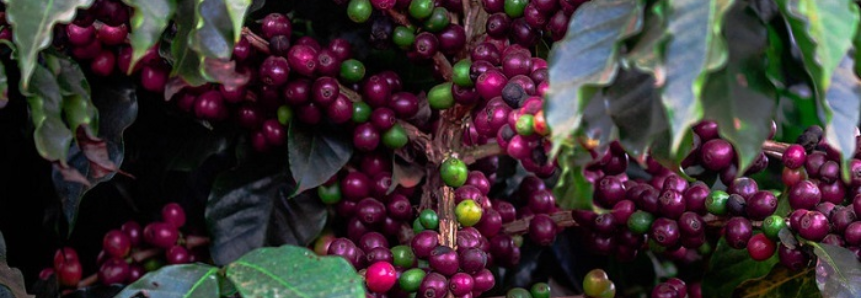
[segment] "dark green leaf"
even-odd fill
[[[171,298],[203,298],[220,297],[219,278],[218,274],[219,268],[213,266],[202,264],[187,264],[183,265],[173,265],[163,267],[158,270],[146,274],[142,278],[126,287],[123,291],[116,295],[115,298],[125,298],[138,297],[141,295],[148,297]]]
[[[322,130],[318,127],[299,126],[295,123],[290,126],[288,134],[289,167],[297,186],[294,194],[297,194],[320,185],[329,179],[341,169],[349,160],[353,152],[353,148],[348,138],[341,136],[330,130]]]
[[[242,296],[247,297],[301,297],[305,298],[328,297],[353,297],[358,298],[365,297],[364,281],[344,258],[334,256],[320,257],[305,248],[287,245],[275,248],[261,248],[251,252],[227,266],[227,277],[233,281]]]
[[[582,109],[582,123],[581,132],[577,135],[581,134],[589,140],[603,146],[608,145],[612,139],[617,139],[614,136],[618,135],[618,131],[607,107],[608,103],[606,99],[604,88],[590,87],[585,87],[581,93],[588,102]]]
[[[37,54],[51,44],[53,26],[58,23],[69,23],[74,17],[78,7],[85,8],[92,4],[94,0],[68,0],[64,1],[44,0],[2,0],[6,5],[6,18],[12,26],[14,40],[17,47],[17,58],[21,72],[21,83],[22,89],[29,89],[30,78],[36,66]]]
[[[670,152],[674,154],[678,151],[687,130],[702,117],[703,112],[701,102],[704,78],[707,73],[724,65],[726,61],[727,51],[725,41],[721,35],[721,31],[724,15],[734,0],[710,0],[707,4],[700,0],[683,0],[681,1],[669,1],[669,12],[667,18],[668,31],[670,38],[666,46],[665,68],[666,74],[664,91],[662,100],[667,112],[671,134]]]
[[[307,245],[321,232],[327,219],[326,207],[314,195],[302,194],[292,199],[287,199],[293,187],[289,180],[288,173],[280,172],[278,167],[249,164],[238,169],[221,175],[216,181],[210,194],[205,215],[209,231],[212,236],[211,254],[216,264],[226,265],[252,250],[267,245],[278,245],[282,244]]]
[[[28,101],[30,108],[32,121],[35,127],[34,138],[37,150],[42,157],[50,161],[58,161],[65,166],[67,152],[72,140],[72,133],[62,119],[62,107],[63,103],[59,85],[53,73],[42,65],[36,65],[32,79],[33,86],[29,91]]]
[[[765,50],[768,45],[767,30],[756,15],[742,2],[737,2],[725,16],[724,35],[728,40],[745,41],[730,43],[726,67],[708,75],[703,87],[702,100],[706,118],[714,120],[719,124],[721,136],[733,144],[738,157],[739,174],[743,173],[761,152],[761,145],[770,133],[771,122],[776,106],[776,94],[765,73]]]
[[[744,282],[753,279],[760,278],[767,275],[778,262],[777,253],[769,259],[761,262],[751,259],[746,249],[734,249],[728,246],[723,236],[719,241],[716,248],[709,261],[709,267],[703,278],[702,287],[703,297],[731,297],[734,289]]]
[[[122,0],[125,4],[135,9],[130,22],[132,26],[129,35],[129,42],[133,50],[131,64],[129,71],[133,69],[135,64],[141,59],[148,49],[154,46],[161,36],[162,32],[167,28],[168,22],[173,16],[176,10],[176,0]]]
[[[562,142],[578,129],[582,115],[581,109],[587,102],[588,97],[582,96],[583,88],[589,86],[603,86],[609,84],[616,75],[618,50],[621,40],[638,32],[642,24],[642,2],[634,0],[605,0],[603,1],[591,1],[582,5],[571,19],[566,37],[555,44],[549,56],[550,90],[545,110],[548,125],[552,128],[552,137],[555,141],[553,151],[557,152]]]
[[[656,69],[663,63],[664,49],[667,39],[665,9],[666,1],[660,1],[645,10],[645,14],[644,29],[642,33],[635,37],[632,45],[624,58],[627,63],[644,72],[655,74]]]
[[[194,33],[195,35],[196,17],[189,17],[196,15],[196,0],[178,0],[177,13],[175,14],[174,21],[177,27],[177,32],[171,43],[171,55],[174,59],[173,69],[170,76],[178,75],[186,84],[193,86],[199,86],[207,82],[201,73],[204,57],[195,51],[191,46],[191,40]],[[170,90],[166,88],[166,94]],[[167,96],[166,99],[171,99]]]
[[[190,47],[204,56],[225,59],[229,59],[232,52],[234,41],[234,34],[238,34],[238,32],[234,33],[231,16],[228,12],[226,0],[194,0],[196,3],[195,13],[196,12],[195,18],[197,25],[191,35],[190,43]]]
[[[861,265],[853,252],[845,248],[826,244],[810,243],[814,248],[814,252],[818,258],[816,264],[816,282],[823,297],[834,298],[848,298],[861,297]]]
[[[245,17],[248,12],[250,7],[253,3],[258,1],[246,0],[224,0],[231,23],[233,26],[233,37],[232,41],[236,42],[240,39],[241,35],[241,30],[245,20]],[[232,47],[231,52],[232,54]]]
[[[825,103],[831,115],[825,130],[827,142],[842,152],[842,163],[843,177],[848,180],[850,168],[849,164],[853,158],[856,147],[856,141],[855,132],[861,119],[861,81],[853,72],[853,57],[847,53],[834,72],[830,86],[825,95]]]
[[[583,173],[584,167],[587,161],[583,157],[589,156],[581,146],[573,147],[563,146],[558,156],[558,162],[562,169],[559,179],[553,190],[555,196],[560,207],[567,209],[592,209],[593,185],[586,178]]]
[[[604,90],[605,97],[608,104],[609,113],[619,130],[619,139],[623,146],[635,156],[640,156],[645,153],[645,149],[655,138],[668,129],[666,116],[663,109],[658,91],[655,87],[655,80],[652,76],[633,70],[621,69],[613,84]]]
[[[799,271],[793,271],[781,265],[776,265],[768,275],[760,279],[750,280],[743,283],[735,290],[733,297],[746,298],[792,298],[821,297],[815,281],[815,272],[813,268],[809,267]]]

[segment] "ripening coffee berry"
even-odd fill
[[[816,184],[809,180],[802,180],[794,185],[790,190],[788,196],[790,207],[795,210],[800,209],[813,209],[821,200],[821,194],[820,190]]]
[[[449,157],[445,159],[440,167],[440,174],[442,179],[445,184],[451,187],[459,187],[465,184],[468,176],[468,169],[465,163],[461,160],[457,158],[453,157]]]
[[[615,287],[613,282],[609,278],[606,272],[601,269],[593,269],[586,274],[583,281],[583,286],[584,294],[590,297],[615,297]]]
[[[747,248],[748,252],[752,259],[756,261],[763,261],[768,259],[774,255],[776,249],[776,245],[774,241],[770,239],[764,234],[757,234],[752,237],[748,243]]]
[[[778,239],[778,235],[781,230],[786,227],[786,223],[783,217],[776,215],[772,215],[765,218],[762,225],[763,234],[772,239]]]
[[[402,273],[398,281],[398,283],[401,289],[407,292],[414,292],[418,290],[420,286],[422,281],[426,275],[425,270],[418,268],[412,268]]]
[[[459,268],[459,264],[457,252],[446,246],[438,246],[432,250],[428,258],[429,264],[432,269],[446,276],[450,276],[457,272]]]
[[[412,250],[409,246],[403,245],[398,245],[390,249],[392,253],[393,260],[393,264],[398,267],[403,268],[410,268],[415,264],[416,258]]]
[[[370,291],[378,293],[385,293],[391,289],[397,281],[396,271],[392,264],[387,262],[376,262],[368,267],[365,274],[366,283]]]
[[[672,247],[676,245],[680,238],[679,228],[677,222],[673,220],[665,218],[658,218],[653,223],[650,230],[650,237],[655,240],[656,243],[664,247]]]
[[[781,264],[792,270],[797,271],[801,270],[804,268],[806,268],[810,260],[808,256],[803,252],[799,249],[795,248],[795,249],[787,247],[786,245],[780,244],[778,249],[778,253],[779,259]]]
[[[644,234],[650,230],[651,226],[654,221],[654,216],[650,213],[642,210],[638,210],[632,214],[629,218],[627,222],[628,229],[636,234]]]
[[[728,213],[727,204],[729,200],[729,194],[724,191],[720,190],[715,190],[710,193],[706,199],[705,205],[708,212],[717,215],[724,215]]]
[[[415,235],[411,241],[411,246],[413,250],[415,256],[419,258],[426,258],[430,256],[431,252],[439,243],[438,235],[435,231],[425,230]]]
[[[816,241],[821,241],[829,233],[829,223],[827,217],[818,211],[808,211],[800,220],[800,226],[797,230],[800,235],[807,240]]]
[[[185,224],[186,220],[186,215],[183,209],[179,204],[175,203],[168,203],[162,208],[161,213],[163,222],[171,224],[175,227],[180,228]]]
[[[146,226],[143,232],[144,240],[148,243],[154,246],[164,248],[170,248],[175,244],[178,238],[178,231],[173,225],[161,222],[153,222]]]
[[[103,239],[103,248],[106,253],[111,256],[121,258],[126,256],[129,252],[131,248],[131,242],[130,238],[126,234],[119,230],[114,229],[106,233]]]
[[[786,168],[795,169],[805,165],[807,155],[805,149],[801,145],[793,144],[788,146],[782,156],[782,162]]]
[[[752,237],[753,229],[751,222],[745,218],[736,216],[732,218],[726,223],[725,230],[725,235],[727,243],[730,247],[737,249],[742,249],[746,247],[751,237]]]
[[[720,139],[713,139],[703,144],[701,150],[701,159],[705,167],[714,171],[719,171],[729,166],[733,161],[735,154],[732,145],[727,141]]]
[[[482,216],[482,208],[473,200],[464,200],[457,205],[455,210],[455,214],[458,221],[462,226],[466,227],[470,227],[476,224],[481,220]]]
[[[555,239],[557,228],[555,221],[546,214],[537,214],[531,219],[529,227],[529,235],[531,240],[540,245],[545,246],[551,245]]]

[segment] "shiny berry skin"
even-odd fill
[[[267,85],[274,86],[280,86],[287,82],[288,76],[290,72],[290,67],[288,62],[285,58],[276,56],[269,56],[264,60],[259,69],[259,77],[261,81]]]
[[[430,32],[436,33],[444,29],[451,21],[448,10],[443,7],[437,7],[432,10],[430,15],[424,22],[424,29]]]
[[[413,52],[418,58],[425,59],[431,59],[438,51],[440,47],[440,43],[437,37],[431,33],[427,32],[423,32],[418,34],[413,45]]]
[[[457,296],[461,296],[466,295],[471,293],[474,286],[474,281],[473,277],[465,273],[461,272],[455,274],[450,278],[449,283],[449,289],[453,295]]]
[[[450,55],[455,54],[465,47],[466,41],[466,36],[465,29],[461,25],[457,24],[448,24],[442,31],[438,33],[439,46],[439,50],[444,53]]]
[[[584,276],[583,283],[583,290],[585,295],[591,297],[615,297],[615,287],[605,271],[601,269],[593,269]]]
[[[392,253],[393,261],[393,265],[403,268],[409,268],[413,266],[416,261],[416,257],[410,247],[405,245],[398,245],[390,249]]]
[[[683,298],[679,296],[679,295],[677,290],[668,283],[661,283],[653,289],[651,293],[650,298]]]
[[[403,272],[399,278],[398,283],[401,289],[407,292],[414,292],[418,290],[420,286],[422,281],[426,275],[425,270],[418,268],[413,268]]]
[[[344,96],[340,94],[331,104],[326,107],[326,114],[330,120],[334,123],[338,124],[345,123],[351,120],[353,116],[354,111],[354,107],[353,102]]]
[[[658,218],[653,222],[651,226],[650,233],[651,238],[655,240],[658,244],[664,247],[671,247],[675,246],[678,242],[680,237],[679,229],[678,225],[676,221],[664,218]]]
[[[112,50],[104,49],[95,56],[91,62],[90,67],[93,73],[99,76],[109,76],[113,71],[115,67],[116,61],[116,57]]]
[[[130,242],[132,246],[137,246],[140,242],[142,238],[142,228],[137,222],[133,221],[128,221],[121,226],[121,231],[125,233],[129,238]]]
[[[131,242],[130,238],[126,234],[119,230],[114,229],[106,233],[103,239],[103,248],[108,255],[115,257],[125,257],[129,252],[131,248]]]
[[[557,229],[555,221],[546,214],[537,214],[531,219],[529,227],[529,235],[531,240],[540,245],[545,246],[551,245],[555,239]]]
[[[82,27],[73,23],[66,26],[66,32],[68,39],[69,43],[76,46],[84,46],[89,44],[95,40],[96,36],[96,30],[94,26],[88,26]]]
[[[390,262],[376,262],[368,267],[365,274],[366,283],[369,291],[379,293],[383,293],[389,291],[397,281],[397,275],[395,269]]]
[[[166,249],[172,247],[176,242],[179,236],[177,229],[173,225],[161,222],[153,222],[146,226],[143,232],[144,240],[148,243],[154,246],[164,248]]]
[[[733,180],[730,187],[727,191],[730,194],[737,194],[741,196],[746,200],[748,200],[759,190],[756,181],[748,177],[740,177]]]
[[[683,213],[680,217],[678,221],[679,228],[682,235],[688,237],[702,235],[705,231],[705,222],[701,216],[693,212],[688,211]]]
[[[117,45],[122,44],[125,40],[128,33],[128,27],[124,24],[118,26],[102,25],[98,30],[97,38],[105,45]]]
[[[788,197],[790,206],[793,209],[813,209],[816,205],[820,203],[822,195],[816,184],[809,180],[802,180],[796,184],[790,189]]]
[[[166,223],[171,224],[175,227],[179,228],[185,225],[186,219],[186,215],[183,209],[179,204],[175,203],[168,203],[162,208],[161,213],[162,217],[162,221]]]
[[[190,254],[186,248],[178,245],[176,245],[167,250],[168,251],[164,254],[168,264],[184,264],[190,262]]]
[[[470,274],[474,274],[485,268],[487,261],[487,254],[479,248],[475,247],[471,247],[466,249],[459,253],[458,260],[461,269],[465,272]]]
[[[622,182],[617,178],[613,176],[604,176],[598,183],[594,196],[595,202],[602,206],[609,208],[625,198],[626,190]]]
[[[378,224],[383,222],[385,218],[385,206],[379,201],[375,199],[371,198],[366,198],[358,202],[356,209],[356,214],[359,219],[364,223],[370,225]]]
[[[416,35],[414,30],[407,27],[402,26],[398,26],[394,28],[392,35],[392,39],[393,43],[402,49],[407,49],[414,44]]]
[[[429,257],[432,251],[439,243],[438,235],[435,231],[425,230],[415,235],[411,242],[411,246],[416,257],[421,258],[425,258]]]
[[[753,230],[751,223],[748,219],[741,217],[733,217],[726,223],[725,232],[726,241],[729,246],[736,249],[742,249],[746,247],[749,241],[752,236]]]
[[[340,89],[337,80],[331,77],[319,77],[313,84],[311,88],[312,99],[317,103],[323,106],[327,106],[333,103],[337,99],[340,94],[339,91]]]
[[[430,108],[438,110],[447,109],[453,106],[455,102],[452,92],[452,83],[443,83],[433,87],[428,93],[427,97]]]
[[[98,272],[98,278],[101,283],[105,285],[124,283],[128,278],[130,271],[129,265],[121,258],[112,258],[104,262],[101,266]]]
[[[68,287],[76,287],[82,276],[82,268],[79,261],[75,260],[76,261],[71,261],[60,264],[60,266],[55,266],[54,270],[58,281],[60,285]]]
[[[494,69],[492,69],[479,75],[476,81],[476,89],[482,97],[488,100],[502,95],[502,90],[507,83],[508,79],[503,73]]]
[[[793,144],[788,146],[782,156],[782,162],[786,168],[795,169],[805,165],[806,159],[807,157],[805,149],[801,145]]]
[[[373,7],[369,0],[350,0],[348,4],[347,10],[347,14],[350,19],[354,22],[359,23],[363,23],[367,22],[371,15],[373,11]]]
[[[354,83],[360,81],[365,75],[366,69],[363,63],[357,60],[353,59],[348,59],[341,63],[340,77],[349,83]]]
[[[438,246],[432,250],[428,260],[432,269],[446,276],[450,276],[457,272],[459,267],[458,256],[454,250],[446,246]]]
[[[128,278],[126,282],[127,284],[133,283],[138,280],[144,275],[146,274],[146,272],[144,268],[140,265],[136,264],[132,263],[134,264],[130,264],[129,269],[130,269]]]
[[[361,236],[358,242],[358,247],[363,250],[367,252],[374,248],[382,247],[388,249],[388,243],[384,235],[378,232],[368,232]]]
[[[668,189],[668,190],[663,191],[659,199],[659,209],[662,216],[672,219],[678,219],[681,214],[685,211],[685,203],[682,194],[677,191]]]
[[[717,215],[724,215],[728,213],[727,204],[729,200],[729,194],[723,191],[719,190],[715,190],[710,193],[706,199],[705,205],[708,212]]]
[[[747,248],[748,252],[752,259],[756,261],[763,261],[768,259],[774,255],[776,249],[776,245],[774,241],[770,239],[764,234],[757,234],[752,237],[748,243]]]
[[[354,131],[353,140],[353,145],[361,151],[370,152],[377,148],[380,142],[380,135],[378,131],[373,126],[371,123],[364,123],[357,126]]]
[[[440,298],[444,297],[448,291],[448,280],[442,275],[433,271],[432,273],[427,274],[420,285],[417,296],[419,297],[432,298]]]
[[[525,8],[529,2],[528,0],[504,0],[504,10],[507,15],[513,18],[518,18],[522,16]]]
[[[709,194],[709,188],[703,183],[694,183],[686,190],[685,190],[683,194],[686,206],[686,210],[695,212],[703,216],[707,211],[705,203],[707,198]]]
[[[455,214],[458,221],[462,226],[468,227],[472,226],[476,224],[481,220],[482,216],[482,208],[475,201],[471,200],[465,200],[456,205]]]
[[[389,102],[389,106],[396,114],[399,118],[408,119],[412,117],[417,113],[419,109],[418,98],[414,95],[410,93],[404,92],[399,92],[393,94]]]
[[[761,228],[764,234],[768,237],[772,239],[778,239],[779,231],[786,227],[786,223],[783,217],[776,215],[772,215],[767,217],[763,221],[763,223]]]
[[[457,158],[453,157],[449,157],[445,159],[440,167],[440,175],[442,179],[445,184],[451,187],[459,187],[465,184],[468,176],[468,170],[466,164],[461,160]]]
[[[857,217],[853,209],[846,207],[837,207],[832,213],[830,217],[830,221],[832,225],[833,231],[838,234],[843,234],[848,225],[856,221]]]
[[[427,229],[434,230],[438,228],[439,224],[439,220],[438,215],[434,210],[430,209],[425,209],[420,212],[418,219],[423,227]]]
[[[636,234],[644,234],[649,231],[652,225],[655,220],[654,216],[650,213],[642,210],[638,210],[632,214],[627,221],[627,225],[628,229]]]
[[[810,260],[808,256],[803,252],[797,248],[793,249],[786,246],[787,245],[780,244],[778,249],[778,253],[779,259],[781,264],[790,269],[794,271],[798,271],[806,268]]]
[[[771,191],[759,191],[751,197],[748,201],[745,208],[748,216],[751,220],[763,220],[767,217],[775,212],[777,208],[777,199]]]
[[[797,230],[799,234],[807,240],[816,241],[821,241],[829,233],[829,223],[827,217],[818,211],[809,211],[800,219],[800,226]]]
[[[263,34],[266,39],[270,39],[275,36],[283,35],[289,38],[292,33],[292,24],[290,20],[284,15],[279,13],[271,13],[263,18],[261,25],[261,30]]]
[[[474,284],[473,291],[484,292],[489,290],[493,288],[495,284],[495,280],[494,276],[491,271],[485,268],[475,274],[472,274],[474,280]]]
[[[701,158],[703,166],[714,171],[719,171],[729,166],[732,162],[735,154],[730,143],[721,139],[713,139],[703,144],[701,150]]]
[[[604,213],[597,216],[593,222],[592,227],[596,232],[603,234],[609,234],[613,233],[616,229],[616,222],[615,218],[612,214],[608,213]]]

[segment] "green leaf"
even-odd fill
[[[702,287],[703,297],[731,297],[734,289],[744,282],[753,279],[761,278],[767,275],[778,262],[777,254],[766,260],[761,262],[751,259],[746,249],[734,249],[728,246],[725,238],[721,237],[714,252],[709,261],[709,266],[703,278]]]
[[[793,271],[781,265],[776,265],[768,275],[760,279],[746,281],[736,288],[732,297],[747,298],[792,298],[821,297],[815,282],[815,272],[813,268],[809,267],[799,271]]]
[[[2,0],[6,5],[6,18],[12,26],[14,40],[17,47],[17,58],[21,72],[21,83],[22,89],[29,89],[30,78],[35,68],[39,51],[46,48],[51,44],[52,38],[53,26],[58,23],[68,23],[74,18],[77,8],[86,8],[92,4],[94,0],[67,0],[63,1],[47,0]]]
[[[624,147],[635,156],[643,155],[648,145],[663,132],[668,129],[668,123],[662,105],[659,92],[655,85],[654,77],[633,69],[627,70],[622,68],[613,84],[605,89],[604,93],[608,106],[609,115],[619,130],[619,140]]]
[[[856,147],[855,132],[861,118],[861,81],[853,72],[854,61],[851,55],[847,53],[834,73],[830,86],[825,95],[825,104],[832,113],[825,130],[828,143],[837,147],[842,153],[842,169],[844,180],[848,180],[850,168],[849,164],[853,158]]]
[[[808,244],[812,245],[817,258],[816,266],[816,282],[823,297],[836,298],[840,298],[861,297],[861,265],[853,252],[845,248],[822,243],[823,244],[810,242]]]
[[[667,112],[671,130],[670,152],[674,154],[678,151],[687,130],[702,117],[703,112],[701,102],[704,78],[707,73],[724,65],[727,54],[726,44],[721,34],[724,15],[734,0],[710,0],[707,4],[700,0],[680,0],[678,1],[669,1],[669,10],[667,21],[670,38],[666,46],[665,67],[666,75],[665,88],[662,99]]]
[[[250,163],[237,169],[219,176],[213,186],[207,205],[205,215],[209,231],[213,239],[210,251],[216,264],[226,265],[252,250],[267,245],[279,245],[283,244],[308,245],[317,237],[324,227],[327,217],[326,207],[315,195],[303,194],[291,199],[287,199],[294,186],[288,179],[288,173],[281,172],[278,166]]]
[[[232,280],[243,297],[288,297],[319,298],[328,297],[353,297],[358,298],[365,297],[364,281],[344,258],[335,256],[319,257],[309,250],[305,248],[293,246],[283,246],[275,248],[261,248],[249,253],[227,267],[227,277]]]
[[[249,9],[252,4],[252,0],[224,0],[226,5],[227,11],[230,16],[231,21],[233,25],[233,43],[238,42],[241,36],[241,32],[245,19],[246,14],[249,12]],[[232,47],[231,50],[232,53]]]
[[[762,150],[761,145],[770,133],[771,122],[776,106],[776,92],[765,74],[765,52],[768,45],[767,29],[745,3],[737,2],[726,15],[724,33],[727,40],[744,41],[730,43],[726,67],[715,72],[708,74],[703,87],[702,100],[706,118],[715,120],[719,124],[721,136],[733,144],[738,157],[739,174],[743,174]]]
[[[593,186],[584,175],[583,170],[587,161],[585,157],[589,156],[582,147],[578,146],[574,147],[568,146],[563,146],[558,158],[558,162],[562,169],[560,176],[553,190],[554,196],[556,197],[559,204],[563,209],[584,209],[591,210],[593,207]]]
[[[663,58],[667,39],[665,9],[666,1],[660,1],[645,10],[645,14],[644,29],[642,33],[634,38],[629,50],[625,55],[624,60],[629,66],[633,66],[643,72],[654,74],[663,62]]]
[[[324,183],[340,170],[349,160],[353,152],[353,147],[348,138],[338,135],[332,130],[322,129],[318,126],[313,128],[306,126],[299,125],[295,122],[289,126],[288,137],[289,167],[297,186],[295,195]]]
[[[171,55],[174,59],[173,69],[170,76],[179,76],[187,85],[194,86],[199,86],[207,82],[201,72],[201,68],[203,64],[204,57],[198,53],[190,46],[192,37],[195,32],[196,24],[195,18],[190,16],[196,15],[196,0],[178,0],[177,12],[174,17],[174,21],[177,27],[177,32],[171,43]],[[167,95],[168,89],[166,87],[165,91]],[[167,96],[166,99],[171,99]]]
[[[129,285],[121,292],[113,297],[118,298],[127,298],[144,296],[148,297],[171,298],[201,298],[220,297],[219,276],[219,268],[212,266],[198,263],[194,264],[172,265],[163,267],[155,271],[148,273],[135,282]]]
[[[552,128],[552,137],[555,141],[553,152],[557,152],[561,143],[579,128],[582,115],[581,108],[589,101],[581,94],[586,86],[605,86],[612,81],[616,73],[620,41],[638,32],[642,25],[642,2],[635,0],[600,0],[584,3],[570,20],[568,32],[565,38],[555,43],[549,57],[550,90],[545,110],[548,125]]]
[[[233,30],[234,23],[228,10],[225,0],[196,0],[195,17],[196,26],[191,35],[190,43],[190,47],[204,56],[225,59],[227,59],[231,57],[234,41],[234,35],[240,34]]]
[[[131,26],[131,30],[128,37],[133,50],[129,71],[133,70],[136,63],[141,59],[148,49],[152,48],[156,44],[176,11],[176,0],[123,0],[124,3],[134,9],[134,13],[130,21]]]
[[[29,92],[28,101],[30,107],[32,120],[35,128],[34,133],[34,138],[37,150],[42,157],[52,162],[58,161],[65,167],[67,152],[73,137],[72,133],[63,121],[62,116],[63,100],[60,93],[60,88],[56,79],[51,71],[40,65],[36,65],[33,75],[31,88]]]

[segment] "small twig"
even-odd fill
[[[354,91],[349,87],[344,85],[339,82],[339,89],[340,93],[347,97],[350,101],[355,102],[363,102],[362,97],[359,93]]]
[[[456,250],[456,235],[458,222],[454,213],[455,205],[454,190],[450,187],[442,186],[442,195],[438,204],[439,216],[440,244]]]
[[[526,233],[529,229],[529,223],[534,216],[528,216],[503,225],[503,232],[510,235],[517,235]],[[549,215],[556,223],[558,227],[563,228],[578,226],[579,225],[573,218],[571,209],[564,211],[559,211]]]
[[[164,250],[160,248],[149,248],[151,249],[142,250],[134,252],[131,256],[132,260],[136,262],[141,263],[162,253],[163,253]]]
[[[98,275],[99,274],[95,273],[79,281],[78,285],[77,283],[77,288],[83,288],[91,286],[98,282]]]
[[[449,60],[445,56],[442,52],[437,52],[433,58],[433,62],[442,77],[444,81],[451,81],[453,72],[451,64]]]
[[[460,153],[464,162],[469,165],[481,159],[486,157],[499,155],[503,155],[505,152],[497,143],[494,142],[481,145],[467,148]]]
[[[211,239],[208,237],[196,235],[186,235],[185,238],[185,244],[186,248],[191,249],[198,247],[207,245],[211,243]]]
[[[246,27],[243,27],[242,31],[242,35],[244,35],[252,46],[259,51],[265,54],[270,54],[269,45],[268,41],[256,34]]]
[[[394,9],[389,9],[387,12],[392,19],[397,23],[402,26],[411,26],[411,24],[408,18],[403,14]]]

